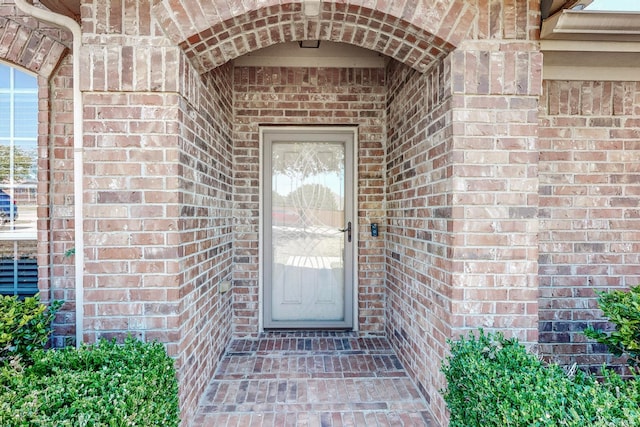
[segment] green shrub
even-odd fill
[[[589,327],[584,332],[586,336],[596,340],[600,343],[607,345],[610,352],[617,356],[624,355],[628,357],[628,362],[631,366],[640,367],[640,285],[632,288],[628,292],[624,291],[615,291],[604,293],[598,293],[598,300],[599,306],[604,314],[615,327],[614,331],[609,333]]]
[[[51,332],[51,323],[62,302],[54,302],[50,308],[40,302],[39,295],[20,300],[15,296],[0,296],[0,363],[14,357],[19,357],[25,360],[29,360],[31,352],[43,348],[46,344]]]
[[[442,392],[450,411],[450,427],[495,427],[567,426],[628,427],[640,425],[639,393],[636,382],[624,382],[613,372],[605,372],[606,380],[601,384],[592,377],[580,371],[568,376],[563,369],[556,365],[546,365],[514,339],[506,339],[500,334],[486,334],[481,330],[478,336],[473,336],[451,343],[451,353],[442,369],[447,381],[447,388]]]
[[[163,346],[158,343],[143,343],[130,338],[122,345],[105,341],[93,346],[84,346],[80,349],[70,348],[54,351],[36,351],[33,355],[33,364],[17,371],[6,364],[0,372],[0,426],[28,426],[177,426],[179,421],[178,388],[172,359],[168,357]]]

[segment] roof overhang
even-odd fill
[[[541,18],[544,20],[558,11],[562,9],[567,9],[572,7],[578,4],[588,5],[594,1],[592,0],[540,0]]]
[[[541,39],[546,40],[607,41],[640,41],[640,12],[618,12],[563,9],[542,22]]]
[[[541,49],[544,59],[543,78],[551,80],[594,80],[617,81],[640,81],[640,12],[620,12],[562,9],[543,21],[541,31]]]

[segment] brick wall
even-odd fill
[[[178,365],[180,369],[181,396],[188,420],[199,398],[208,383],[231,336],[232,326],[232,292],[220,294],[221,281],[232,279],[232,249],[233,237],[232,222],[233,200],[232,140],[231,136],[233,67],[227,64],[203,76],[201,94],[197,99],[197,104],[182,103],[180,114],[183,126],[180,145],[180,180],[181,198],[179,226],[183,260],[178,267],[180,272],[179,331]]]
[[[438,390],[444,386],[443,380],[438,373],[440,363],[446,353],[445,339],[452,335],[451,314],[452,305],[451,272],[452,229],[451,224],[451,172],[452,162],[451,95],[448,68],[444,63],[425,74],[420,74],[402,65],[395,63],[389,66],[388,74],[389,84],[386,164],[387,170],[387,237],[386,241],[387,333],[404,365],[408,370],[431,405],[437,418],[442,420],[444,408]]]
[[[258,334],[259,294],[259,182],[259,124],[300,125],[358,125],[358,203],[359,245],[358,249],[359,313],[358,326],[363,332],[380,333],[384,330],[384,229],[380,229],[380,238],[371,237],[368,226],[370,222],[382,223],[384,216],[384,167],[383,163],[385,102],[386,98],[385,73],[382,69],[286,68],[240,67],[235,69],[234,88],[235,97],[234,142],[235,233],[234,238],[234,333],[239,336]]]
[[[541,84],[541,58],[534,44],[523,42],[507,47],[509,43],[499,42],[468,42],[427,74],[414,74],[405,68],[392,66],[389,79],[387,170],[389,236],[387,242],[388,334],[406,366],[431,404],[437,419],[444,424],[447,416],[439,391],[445,384],[438,369],[447,351],[446,340],[482,328],[500,330],[527,343],[536,343],[538,330],[537,279],[537,211],[538,207],[537,100]]]
[[[94,341],[99,337],[109,337],[129,330],[142,338],[159,338],[149,330],[164,331],[168,325],[153,316],[177,315],[178,307],[174,307],[173,312],[160,311],[152,302],[172,304],[178,300],[177,289],[180,283],[180,261],[184,252],[180,248],[179,224],[181,197],[179,183],[179,127],[178,106],[179,98],[176,94],[124,92],[86,92],[84,96],[85,116],[85,203],[84,220],[86,257],[85,268],[85,341]]]
[[[230,278],[231,258],[231,160],[230,153],[231,93],[231,67],[223,67],[201,78],[186,78],[193,84],[185,92],[193,96],[188,98],[173,92],[85,92],[85,173],[86,177],[85,216],[86,273],[85,280],[85,339],[90,342],[100,337],[121,337],[125,334],[166,343],[169,353],[176,358],[184,420],[189,419],[218,359],[230,337],[231,295],[219,294],[219,282]],[[189,74],[187,62],[178,61],[185,75]]]
[[[640,283],[640,135],[640,82],[622,82],[546,81],[540,105],[540,348],[543,353],[563,364],[577,363],[598,370],[602,362],[611,360],[602,346],[587,341],[581,331],[588,325],[605,327],[595,299],[595,292],[629,287]]]
[[[169,353],[176,358],[183,421],[187,424],[231,334],[231,294],[219,294],[220,281],[231,278],[231,245],[232,171],[231,166],[232,70],[229,65],[200,76],[177,47],[171,46],[151,16],[151,2],[102,1],[83,6],[84,54],[82,90],[85,104],[85,284],[85,339],[92,342],[99,337],[122,337],[127,333],[146,340],[158,340],[165,343]]]
[[[453,198],[452,225],[455,236],[453,242],[453,284],[460,292],[454,295],[452,313],[456,318],[451,321],[464,331],[480,327],[501,329],[527,343],[537,343],[538,249],[538,98],[541,92],[542,55],[537,51],[537,44],[527,42],[481,41],[454,52],[451,59],[453,102],[452,127],[454,135]]]
[[[75,267],[74,257],[66,254],[75,247],[75,219],[73,142],[72,57],[67,56],[47,83],[44,78],[39,78],[40,110],[39,114],[38,159],[38,183],[37,191],[39,288],[44,302],[50,299],[59,300],[64,302],[54,321],[54,346],[59,347],[76,342]]]

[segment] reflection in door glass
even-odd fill
[[[0,294],[8,294],[25,296],[37,293],[36,228],[37,141],[38,119],[38,90],[36,78],[5,64],[0,64],[0,259]]]

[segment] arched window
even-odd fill
[[[36,199],[37,169],[38,99],[37,78],[0,62],[0,294],[27,296],[35,294],[38,290],[37,264],[36,257],[37,220]]]

